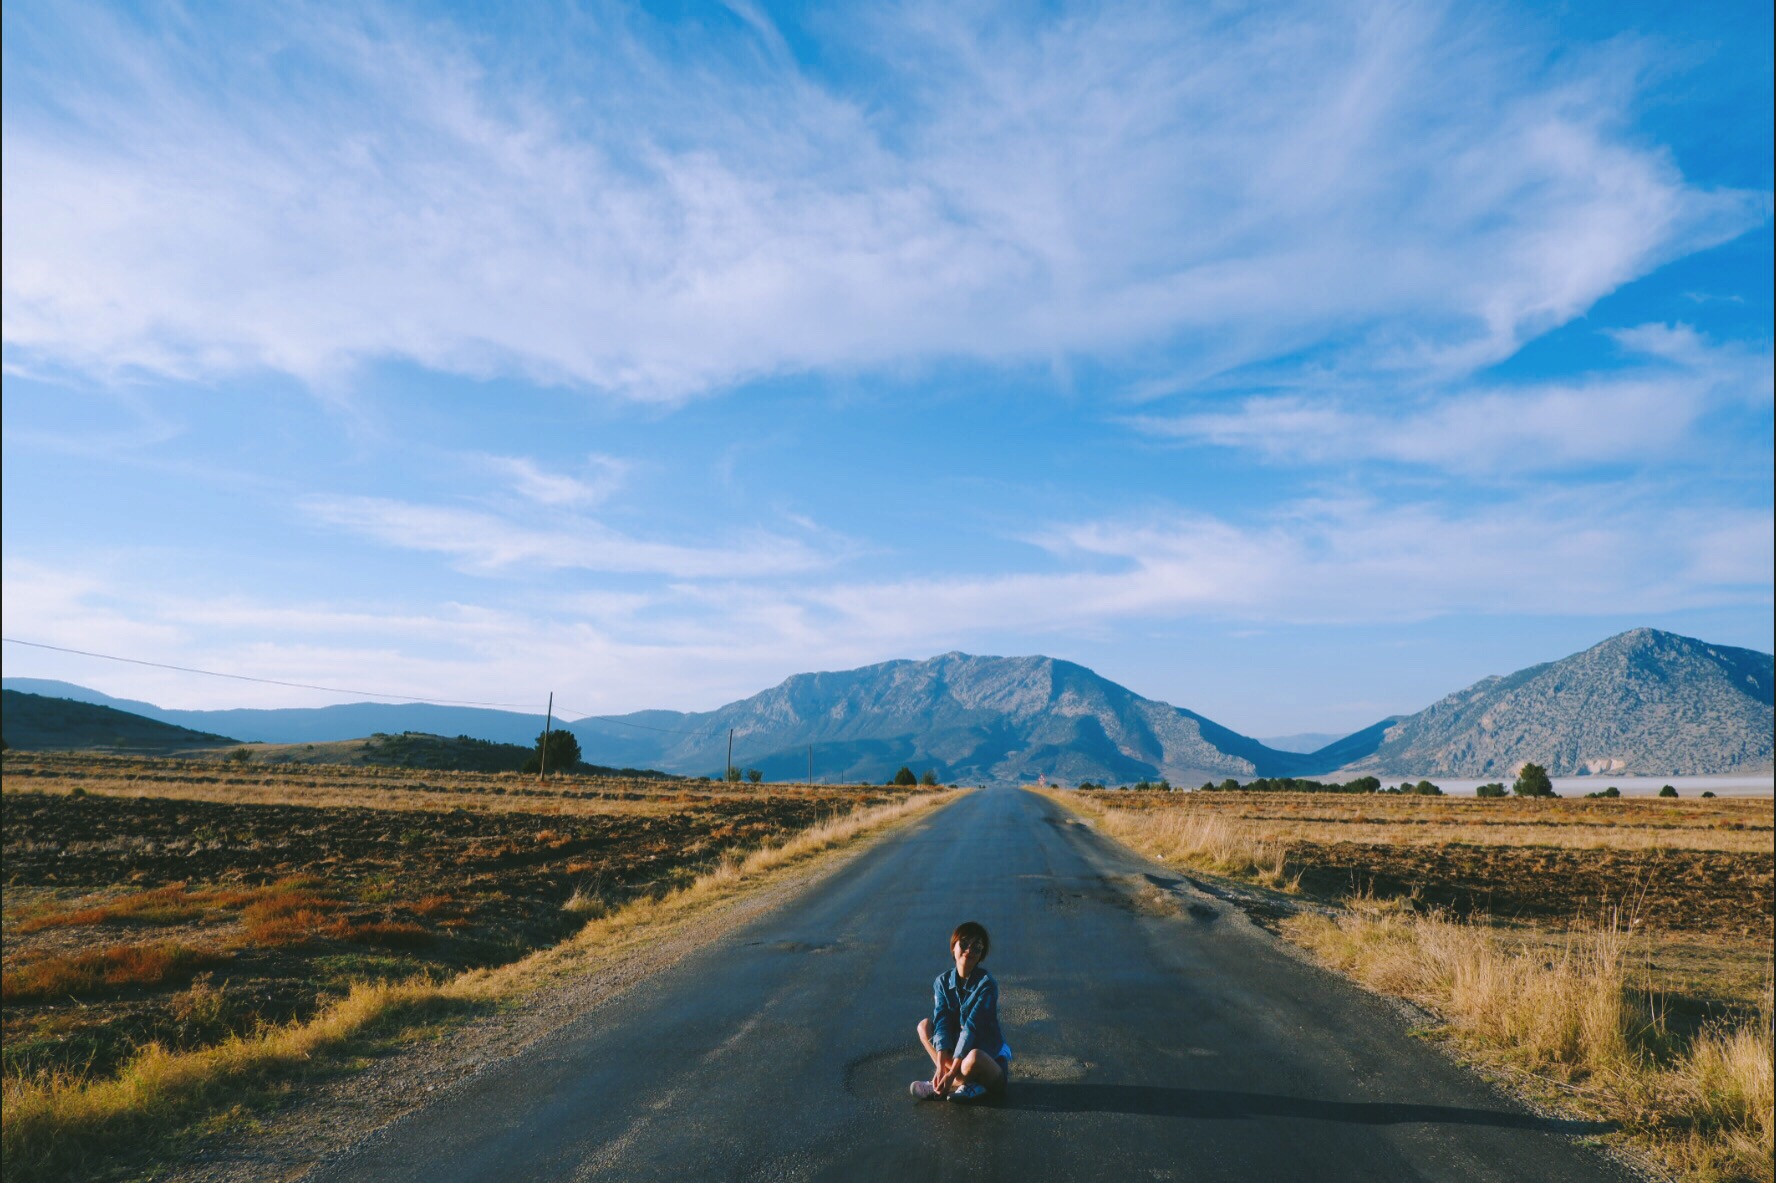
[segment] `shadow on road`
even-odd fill
[[[1330,1101],[1258,1093],[1156,1086],[1015,1082],[998,1106],[1005,1109],[1054,1113],[1106,1113],[1206,1119],[1298,1118],[1366,1125],[1414,1123],[1501,1127],[1570,1135],[1597,1134],[1616,1130],[1614,1123],[1553,1119],[1504,1111],[1407,1103]]]

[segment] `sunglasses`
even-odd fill
[[[964,953],[969,952],[984,953],[985,949],[983,944],[977,939],[971,939],[956,942],[958,947]]]

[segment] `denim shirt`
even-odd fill
[[[933,1020],[933,1043],[939,1051],[947,1055],[959,1055],[967,1049],[978,1048],[991,1055],[997,1055],[1004,1042],[997,1015],[998,987],[990,974],[981,967],[971,980],[960,980],[954,968],[939,975],[934,981]]]

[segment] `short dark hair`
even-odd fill
[[[950,946],[952,950],[959,941],[968,940],[977,940],[981,946],[981,955],[983,960],[990,947],[989,936],[984,926],[974,921],[966,921],[956,927],[950,939]]]

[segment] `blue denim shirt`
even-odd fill
[[[995,1056],[1005,1042],[997,1016],[998,987],[994,979],[984,968],[978,968],[973,979],[961,980],[953,968],[935,978],[932,1025],[934,1044],[941,1053],[955,1055],[977,1047]]]

